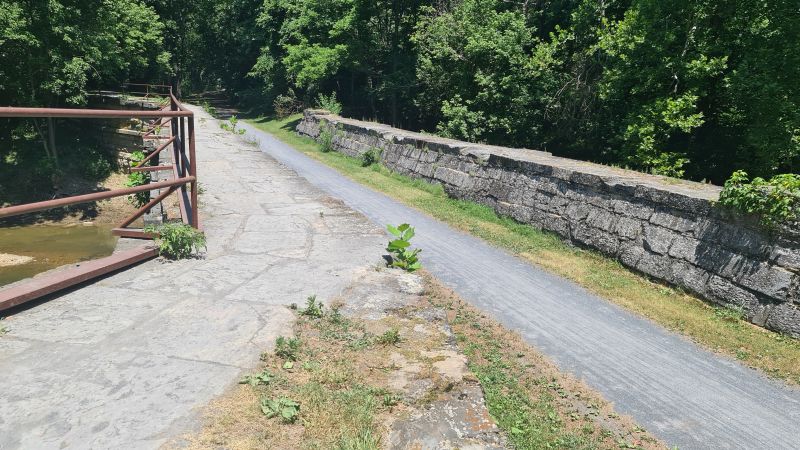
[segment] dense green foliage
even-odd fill
[[[101,86],[118,85],[132,79],[150,79],[163,74],[170,56],[163,46],[164,27],[153,9],[136,0],[106,0],[100,1],[66,0],[33,1],[7,0],[0,4],[0,105],[81,105],[86,103],[88,88]]]
[[[285,115],[318,103],[341,104],[345,115],[375,120],[463,139],[547,150],[557,154],[663,174],[721,183],[739,168],[762,178],[797,171],[800,160],[800,8],[795,0],[328,0],[129,0],[92,3],[78,0],[55,0],[47,2],[9,1],[0,5],[0,104],[80,104],[88,88],[131,80],[170,81],[184,91],[224,89],[241,105]]]
[[[750,181],[746,171],[736,171],[726,183],[720,197],[721,204],[749,213],[758,215],[764,225],[770,227],[780,223],[800,220],[800,175],[792,174],[777,175],[768,180],[758,177]]]
[[[293,109],[298,99],[311,106],[319,94],[337,93],[347,115],[378,120],[410,128],[426,129],[457,138],[543,149],[559,154],[663,174],[722,182],[737,168],[762,176],[795,171],[800,160],[800,50],[800,14],[796,2],[785,0],[553,0],[544,2],[489,0],[426,1],[410,0],[264,0],[256,22],[263,45],[249,76],[260,81],[264,106],[274,103],[283,114]]]

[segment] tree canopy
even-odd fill
[[[0,102],[7,104],[81,104],[90,86],[113,86],[127,80],[168,80],[186,90],[226,89],[234,99],[250,107],[268,111],[277,97],[293,97],[310,105],[319,94],[337,93],[345,114],[469,140],[547,150],[555,154],[668,175],[722,182],[737,168],[765,178],[781,172],[796,172],[800,163],[800,6],[795,0],[401,0],[130,0],[90,2],[77,0],[13,1],[0,4]]]
[[[32,1],[11,0],[0,2],[0,104],[32,106],[80,105],[85,103],[88,89],[102,85],[119,85],[129,79],[159,77],[164,73],[171,55],[163,46],[164,27],[153,9],[136,0],[110,0],[96,1],[64,0]]]

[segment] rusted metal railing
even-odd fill
[[[133,229],[129,226],[171,195],[176,192],[182,221],[195,228],[200,228],[199,217],[195,131],[193,112],[185,108],[173,94],[170,86],[130,84],[125,88],[134,87],[139,90],[128,94],[166,96],[169,101],[161,109],[150,111],[48,108],[0,107],[0,118],[11,118],[132,119],[149,120],[148,126],[143,135],[143,139],[160,141],[160,145],[143,160],[130,170],[136,172],[171,171],[171,179],[156,181],[140,186],[98,192],[0,208],[0,219],[57,208],[161,189],[159,194],[128,217],[112,231],[117,236],[142,239],[154,238],[142,229]],[[157,255],[155,247],[151,244],[78,265],[68,270],[59,271],[51,275],[36,278],[10,288],[0,291],[0,311],[139,262]],[[148,164],[165,151],[171,151],[171,163],[153,166]],[[159,131],[168,130],[168,136]]]

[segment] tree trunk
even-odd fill
[[[55,132],[55,120],[52,118],[47,118],[48,141],[48,145],[50,149],[51,155],[57,168],[58,166],[59,168],[58,152],[57,152]]]

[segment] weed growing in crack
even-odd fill
[[[385,346],[392,345],[396,345],[400,343],[402,339],[399,332],[398,328],[392,328],[376,338],[375,341],[377,343]]]
[[[421,268],[421,264],[418,258],[418,254],[423,250],[419,249],[410,249],[410,241],[415,235],[415,229],[408,224],[402,224],[396,227],[391,225],[387,225],[387,229],[396,239],[391,240],[387,246],[386,250],[392,254],[392,259],[391,266],[411,272],[415,271]]]
[[[144,232],[155,234],[155,240],[160,255],[173,259],[185,259],[197,253],[206,248],[206,239],[204,233],[184,223],[167,223],[157,226],[149,226],[145,227]]]
[[[229,131],[234,134],[243,135],[246,133],[246,130],[242,128],[237,128],[238,123],[238,119],[236,115],[232,115],[227,122],[220,122],[220,128],[224,130]]]
[[[316,301],[316,295],[310,295],[307,299],[305,308],[299,311],[299,315],[319,319],[324,316],[323,307],[322,303]]]
[[[250,374],[244,376],[239,382],[239,384],[248,384],[252,386],[264,385],[268,385],[272,380],[274,376],[269,370],[265,369],[261,373],[255,374],[250,375]]]

